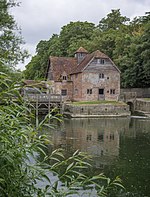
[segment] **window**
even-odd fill
[[[104,141],[104,137],[103,134],[98,134],[98,136],[97,140],[100,141]]]
[[[95,64],[105,64],[105,60],[104,59],[96,58],[94,59],[93,59],[92,63]]]
[[[100,73],[99,76],[100,79],[103,79],[104,78],[104,74],[102,73]]]
[[[62,78],[63,80],[67,80],[67,76],[63,76]]]
[[[87,94],[92,94],[92,89],[87,89]]]
[[[104,64],[105,62],[105,60],[104,59],[100,59],[100,64]]]
[[[86,141],[91,141],[92,137],[92,135],[90,134],[88,134],[86,139],[88,140]]]
[[[61,93],[62,96],[66,96],[67,94],[67,89],[63,89],[62,88]]]
[[[110,134],[110,140],[114,140],[114,134]]]
[[[110,94],[115,94],[115,89],[110,89]]]
[[[93,59],[92,63],[95,64],[99,63],[98,62],[98,59],[94,58],[96,59]]]

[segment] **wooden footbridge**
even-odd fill
[[[41,114],[46,114],[51,112],[51,110],[55,108],[59,110],[60,113],[62,113],[63,104],[62,100],[62,96],[59,94],[48,94],[42,93],[40,94],[25,94],[23,97],[26,102],[31,104],[34,108],[36,112],[36,125],[38,125],[38,115]]]

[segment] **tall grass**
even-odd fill
[[[80,196],[88,192],[88,196],[92,196],[91,192],[94,191],[96,196],[107,196],[111,192],[115,190],[115,192],[123,188],[121,181],[118,177],[114,180],[111,180],[102,174],[95,176],[86,175],[86,173],[91,166],[88,161],[88,156],[84,153],[77,151],[69,158],[65,158],[62,150],[56,150],[51,153],[51,155],[46,155],[45,151],[49,142],[45,135],[40,135],[39,131],[41,130],[44,124],[48,126],[48,119],[58,118],[49,114],[45,118],[39,125],[37,129],[31,121],[34,117],[23,100],[18,90],[20,86],[18,83],[17,87],[10,78],[1,72],[0,77],[0,197],[38,197],[53,196],[51,197],[60,196],[60,197],[67,196],[72,196],[77,193]],[[47,183],[42,188],[39,184],[39,181]],[[37,159],[39,154],[42,155],[42,160]],[[52,180],[53,176],[56,178]],[[51,173],[51,176],[47,175]]]

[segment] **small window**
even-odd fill
[[[104,141],[104,137],[103,134],[98,134],[98,136],[97,140],[100,141]]]
[[[67,94],[67,89],[63,89],[62,88],[61,93],[62,96],[66,96]]]
[[[92,89],[87,89],[87,94],[92,94]]]
[[[67,76],[63,76],[62,78],[63,80],[67,80]]]
[[[98,62],[96,58],[94,59],[93,59],[92,63],[94,64],[98,64],[96,63]]]
[[[87,139],[86,137],[87,141],[91,141],[92,137],[92,135],[91,134],[87,135]]]
[[[102,73],[100,73],[99,76],[100,79],[103,79],[104,78],[104,74]]]
[[[110,94],[115,94],[115,89],[110,89]]]
[[[103,60],[102,58],[100,61],[100,64],[104,64],[105,62],[104,58]]]

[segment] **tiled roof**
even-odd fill
[[[74,53],[88,53],[88,51],[82,47],[81,47]]]
[[[51,67],[53,74],[53,80],[55,81],[59,80],[62,73],[65,72],[66,72],[67,76],[68,75],[77,67],[77,60],[76,58],[66,57],[50,57],[50,61]]]
[[[92,53],[93,55],[93,57],[98,58],[110,58],[108,56],[101,52],[101,51],[98,50]]]
[[[50,68],[53,75],[53,80],[56,81],[60,80],[60,78],[63,72],[66,72],[67,75],[72,74],[78,73],[83,71],[93,58],[102,58],[109,59],[112,63],[113,67],[120,72],[118,68],[117,68],[113,62],[108,56],[101,52],[101,51],[98,50],[90,54],[87,54],[82,61],[81,61],[79,65],[76,58],[68,57],[50,57],[50,64],[48,68],[48,72],[50,72]],[[80,53],[83,49],[87,52],[84,48],[81,47],[75,52],[80,51]]]
[[[87,54],[86,56],[77,67],[77,68],[74,69],[72,73],[72,74],[82,72],[83,70],[87,65],[93,58],[101,58],[110,59],[108,56],[101,52],[101,51],[98,50],[90,54]]]
[[[82,72],[82,71],[85,67],[90,61],[93,57],[93,55],[92,54],[88,54],[88,56],[87,54],[83,60],[82,60],[80,64],[78,64],[78,66],[73,70],[71,74]]]

